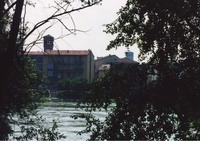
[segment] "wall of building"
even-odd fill
[[[87,63],[88,61],[87,66],[87,73],[88,71],[87,76],[88,81],[92,81],[94,77],[94,56],[91,50],[89,50],[89,53],[87,57]]]
[[[94,56],[92,52],[89,49],[88,54],[81,54],[79,55],[75,54],[65,55],[53,54],[55,55],[49,54],[45,54],[36,55],[30,54],[30,56],[31,58],[36,60],[37,67],[38,66],[40,66],[40,68],[38,67],[43,73],[44,81],[50,88],[51,89],[56,89],[56,85],[59,80],[75,78],[79,77],[84,78],[91,82],[94,77]]]
[[[95,73],[97,73],[100,67],[104,64],[109,64],[113,62],[119,62],[120,60],[120,58],[115,55],[108,55],[110,56],[103,57],[99,59],[95,60],[95,71],[94,69]]]

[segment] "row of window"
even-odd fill
[[[75,64],[69,65],[54,65],[53,63],[49,63],[48,66],[48,70],[54,69],[61,70],[82,70],[83,68],[83,64],[79,65]]]
[[[48,60],[49,62],[53,62],[68,63],[75,63],[84,62],[84,60],[85,60],[83,56],[61,56],[57,57],[59,56],[52,57],[52,55],[50,59],[49,57]]]
[[[47,75],[49,78],[61,79],[62,78],[71,78],[78,77],[82,77],[83,73],[81,72],[72,72],[58,73],[57,71],[57,73],[51,70],[48,70]]]

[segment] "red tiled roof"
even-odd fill
[[[29,55],[88,55],[89,54],[89,50],[46,50],[48,51],[43,52],[45,51],[32,51],[27,54]]]

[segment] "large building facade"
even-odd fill
[[[44,79],[45,84],[47,85],[50,90],[55,90],[56,88],[57,83],[59,80],[76,78],[79,77],[84,78],[90,81],[93,79],[94,75],[94,56],[91,50],[53,50],[53,37],[49,35],[48,35],[44,37],[44,51],[40,52],[29,52],[29,54],[30,58],[35,60],[38,68],[42,72]]]

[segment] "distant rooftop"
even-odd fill
[[[91,50],[46,50],[45,52],[43,51],[32,51],[27,54],[31,55],[88,55],[90,51]]]
[[[98,58],[94,61],[97,62],[104,59],[111,57],[115,57],[119,59],[115,62],[122,63],[137,63],[139,62],[129,59],[128,57],[120,58],[118,56],[114,55],[107,55],[109,56],[101,57],[96,57]]]
[[[118,56],[114,55],[107,55],[109,56],[101,57],[96,57],[98,58],[94,61],[97,61],[111,57],[113,57],[120,58]]]
[[[53,36],[52,36],[49,34],[43,37],[52,37],[53,38]]]
[[[138,63],[138,62],[130,59],[126,57],[123,58],[122,57],[120,61],[124,63]]]

